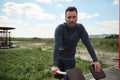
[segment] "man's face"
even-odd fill
[[[67,11],[65,15],[65,19],[67,24],[72,28],[76,25],[77,19],[77,13],[74,11]]]

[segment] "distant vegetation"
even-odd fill
[[[103,50],[101,51],[113,52],[117,52],[118,50],[118,39],[92,39],[91,41],[93,45],[95,48],[96,49]]]
[[[118,51],[118,39],[119,35],[112,35],[108,36],[104,38],[91,38],[90,40],[94,48],[97,49],[105,51],[116,52]],[[21,45],[24,41],[27,45],[27,41],[29,44],[30,42],[33,43],[44,43],[46,44],[42,46],[46,46],[45,45],[53,47],[53,45],[54,39],[52,38],[39,38],[35,37],[33,38],[12,38],[13,41],[19,41],[20,44],[21,41]],[[85,47],[82,42],[81,39],[78,44],[78,47],[83,48]],[[18,43],[18,42],[16,43],[17,45]]]
[[[118,39],[119,37],[119,35],[112,35],[105,37],[105,39]]]
[[[103,51],[112,52],[118,52],[118,37],[120,36],[116,35],[111,35],[109,36],[108,36],[104,38],[92,38],[90,39],[91,43],[95,49]],[[81,41],[78,43],[78,47],[85,47]]]

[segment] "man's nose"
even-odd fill
[[[70,21],[74,21],[74,19],[75,18],[71,17]]]

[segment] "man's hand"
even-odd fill
[[[59,70],[59,68],[54,66],[51,68],[51,73],[54,75],[56,75],[58,70]]]
[[[101,70],[101,66],[99,62],[92,62],[91,65],[94,65],[95,69],[96,72],[100,72]]]

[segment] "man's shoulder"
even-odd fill
[[[81,27],[80,28],[84,27],[81,23],[77,23],[77,27]]]
[[[55,31],[60,31],[60,32],[64,30],[65,28],[64,22],[63,24],[60,24],[57,26]]]
[[[58,27],[64,27],[66,25],[63,23],[61,24],[59,24]]]
[[[63,22],[61,25],[60,23],[57,27],[58,29],[62,29],[65,28],[65,24]]]
[[[77,23],[77,29],[80,30],[84,30],[84,27],[81,23]]]

